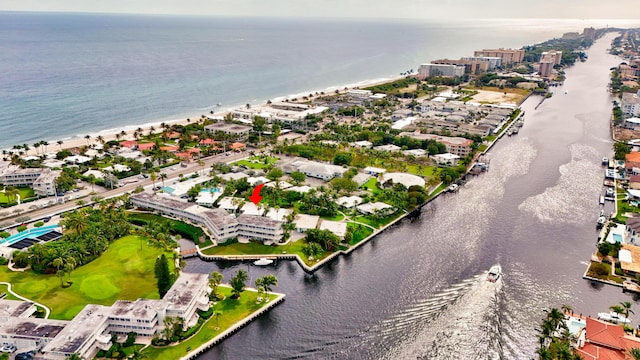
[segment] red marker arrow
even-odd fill
[[[249,200],[253,202],[256,205],[260,202],[263,197],[260,194],[260,192],[264,184],[258,184],[254,189],[252,194],[249,198]]]

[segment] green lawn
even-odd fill
[[[371,192],[375,195],[379,193],[381,191],[380,190],[377,183],[377,178],[373,177],[369,179],[362,187]]]
[[[340,221],[344,219],[344,215],[340,214],[342,213],[337,213],[337,214],[331,217],[327,216],[322,216],[321,218],[325,220],[336,221]]]
[[[359,216],[354,219],[355,221],[367,224],[372,226],[376,228],[379,228],[389,223],[400,216],[402,214],[395,214],[380,218],[375,218],[367,216]]]
[[[19,299],[8,292],[8,286],[3,284],[0,284],[0,295],[2,294],[6,294],[6,296],[1,299],[10,300],[19,300]]]
[[[154,272],[155,259],[165,251],[147,244],[144,238],[136,236],[127,236],[113,242],[104,254],[92,262],[73,271],[71,277],[73,285],[67,288],[62,288],[58,276],[38,274],[30,271],[23,272],[12,272],[6,267],[0,268],[0,281],[12,282],[14,292],[47,306],[51,309],[51,318],[68,320],[73,318],[86,304],[112,305],[117,299],[128,300],[134,300],[138,298],[159,299]],[[172,259],[171,253],[166,254]]]
[[[265,305],[264,302],[257,303],[257,293],[252,291],[246,291],[236,300],[230,298],[231,292],[230,288],[222,286],[218,288],[218,293],[223,294],[226,298],[216,304],[216,310],[222,311],[218,319],[213,316],[205,322],[199,332],[187,340],[175,346],[165,347],[161,348],[149,347],[143,350],[143,354],[149,359],[160,360],[174,360],[186,355],[189,349],[194,350],[230,327],[248,316]],[[269,298],[273,301],[277,296],[270,293]],[[218,331],[215,327],[219,327]]]
[[[35,192],[32,188],[28,188],[22,187],[20,188],[16,188],[19,190],[20,198],[23,202],[26,199],[31,198],[35,196]],[[8,203],[8,199],[4,192],[0,194],[0,203],[4,204]],[[15,200],[14,203],[16,202]]]
[[[374,230],[368,227],[363,225],[350,222],[347,224],[348,228],[349,228],[353,230],[353,237],[349,244],[354,245],[358,243],[372,234]]]
[[[282,254],[284,250],[288,254],[297,254],[304,260],[307,265],[313,265],[316,261],[309,262],[302,251],[302,249],[306,243],[305,239],[301,239],[283,246],[278,246],[274,245],[270,246],[266,246],[258,243],[232,243],[227,245],[223,244],[203,250],[202,252],[207,255],[269,255]],[[331,254],[332,253],[325,253],[319,260]]]
[[[277,157],[259,156],[254,156],[247,159],[238,161],[233,164],[240,166],[245,166],[251,169],[263,169],[269,166],[274,166],[278,159]]]
[[[433,176],[436,167],[432,166],[423,166],[420,172],[420,168],[417,165],[408,165],[407,167],[407,171],[408,173],[424,177],[429,177]]]

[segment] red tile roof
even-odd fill
[[[167,138],[172,139],[180,138],[181,134],[179,132],[175,132],[175,131],[173,132],[167,132],[166,135]]]
[[[211,145],[215,144],[215,141],[213,139],[207,138],[208,139],[204,139],[199,142],[200,145]]]
[[[137,145],[137,141],[133,140],[125,140],[120,142],[120,145],[124,147],[131,148],[136,145]]]
[[[142,143],[137,145],[138,150],[142,151],[143,150],[151,150],[156,145],[153,143]]]
[[[179,149],[178,146],[170,145],[166,146],[161,146],[160,149],[161,150],[165,151],[174,152],[178,150]]]
[[[231,149],[235,150],[245,148],[246,146],[245,144],[237,142],[235,142],[231,144]]]
[[[622,327],[618,325],[608,323],[590,318],[587,318],[586,323],[586,338],[590,343],[609,347],[615,349],[625,349],[625,344],[622,340],[625,334]]]
[[[640,162],[640,152],[631,152],[625,156],[625,160],[627,161],[636,162]]]
[[[640,182],[640,175],[632,175],[629,180],[631,183],[635,183]]]

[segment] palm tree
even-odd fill
[[[63,141],[62,140],[58,140],[57,143],[59,145],[59,149],[62,150],[61,146],[63,143]]]
[[[268,301],[268,295],[271,290],[271,287],[277,285],[278,281],[275,275],[271,274],[260,278],[260,284],[258,284],[258,279],[256,279],[256,286],[260,285],[264,289],[267,301]]]
[[[105,141],[104,137],[101,135],[100,135],[96,137],[97,141],[104,145]]]
[[[630,302],[626,301],[627,302],[621,302],[620,304],[624,309],[625,318],[629,316],[629,313],[634,314],[635,314],[631,309],[632,304]]]
[[[613,312],[617,313],[618,314],[622,314],[626,311],[625,310],[622,306],[618,305],[614,305],[609,307],[609,309]]]
[[[640,360],[640,348],[634,348],[629,351],[629,355],[635,360]]]
[[[217,298],[217,286],[221,283],[223,279],[223,275],[216,271],[214,271],[210,274],[209,279],[209,286],[212,290],[211,294]]]
[[[215,309],[212,315],[215,317],[216,321],[216,325],[215,330],[219,330],[219,317],[223,314],[222,311]]]
[[[84,137],[87,141],[87,146],[89,145],[89,141],[91,138],[91,136],[87,134],[87,135],[84,136]]]
[[[232,298],[237,299],[241,296],[240,295],[244,290],[246,285],[245,284],[248,278],[247,272],[241,269],[239,269],[234,277],[230,280],[230,284],[232,288]]]
[[[157,178],[156,171],[154,170],[153,169],[150,173],[150,177],[152,181],[154,190],[155,193],[155,182]]]
[[[161,177],[163,187],[165,187],[164,181],[167,177],[167,174],[165,173],[160,173],[160,179]]]
[[[565,313],[572,313],[573,311],[572,307],[569,305],[563,304],[561,307],[562,311]]]

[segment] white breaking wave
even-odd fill
[[[528,198],[519,205],[520,210],[531,213],[540,221],[546,223],[563,223],[580,225],[591,219],[589,211],[598,200],[597,195],[602,185],[602,172],[598,171],[600,158],[597,151],[593,148],[585,145],[574,144],[570,146],[571,161],[559,167],[560,177],[556,185],[548,188],[542,193]],[[573,204],[571,207],[566,204]]]

